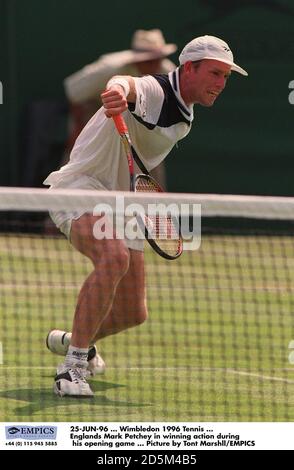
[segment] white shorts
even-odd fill
[[[82,208],[81,210],[71,211],[67,212],[63,211],[50,211],[49,213],[51,218],[57,227],[67,238],[70,242],[70,234],[72,221],[80,218],[85,212]],[[107,190],[99,181],[86,175],[82,175],[79,177],[74,177],[68,178],[57,184],[51,186],[50,189],[64,188],[79,189],[84,189]],[[133,240],[124,239],[126,246],[131,249],[139,251],[144,251],[144,241],[139,239]]]

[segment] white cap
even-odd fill
[[[234,63],[234,58],[232,53],[227,43],[219,38],[212,36],[206,35],[204,36],[198,37],[189,42],[183,49],[179,57],[179,61],[181,65],[188,61],[199,61],[203,59],[207,59],[219,61],[230,65],[232,70],[238,72],[243,75],[247,76],[249,74],[243,69]]]

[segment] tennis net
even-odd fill
[[[0,421],[221,421],[294,421],[294,333],[293,329],[294,295],[294,198],[170,194],[154,195],[124,193],[7,188],[0,188],[1,320],[1,364]],[[96,344],[106,363],[106,373],[88,380],[95,395],[91,400],[74,400],[69,397],[59,398],[52,392],[56,366],[64,360],[46,348],[47,333],[54,329],[70,332],[80,287],[92,269],[91,262],[76,250],[56,228],[48,215],[49,211],[87,211],[91,214],[98,203],[111,206],[116,213],[122,210],[117,201],[118,195],[124,202],[124,208],[131,203],[175,203],[188,207],[201,204],[201,246],[197,249],[186,249],[178,260],[166,261],[145,244],[146,289],[149,318],[144,324],[121,333],[106,337]],[[132,288],[125,293],[125,304],[131,303]],[[193,217],[185,212],[191,229]]]

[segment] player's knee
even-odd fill
[[[105,243],[102,249],[98,241],[92,248],[90,257],[96,269],[100,269],[102,267],[109,272],[113,274],[124,275],[127,271],[129,267],[130,257],[129,251],[125,244],[119,241],[109,243]]]
[[[130,260],[130,256],[128,248],[124,245],[121,245],[119,249],[113,255],[113,257],[111,261],[119,273],[123,275],[128,271]]]
[[[112,273],[115,277],[117,276],[121,277],[126,273],[129,268],[130,260],[130,254],[128,248],[122,243],[113,246],[108,247],[108,249],[103,251],[102,258],[98,261],[103,264],[104,268],[107,272]]]

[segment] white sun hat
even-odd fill
[[[139,29],[134,34],[132,40],[130,53],[134,62],[155,59],[165,57],[173,53],[177,50],[177,45],[170,43],[171,44],[166,43],[165,39],[160,29],[143,30]]]
[[[227,43],[221,39],[213,36],[206,35],[204,36],[198,37],[189,42],[183,49],[179,57],[179,61],[181,65],[188,61],[199,61],[205,59],[216,60],[230,65],[232,70],[237,72],[245,76],[248,76],[248,73],[241,67],[234,63],[234,58],[231,50]]]

